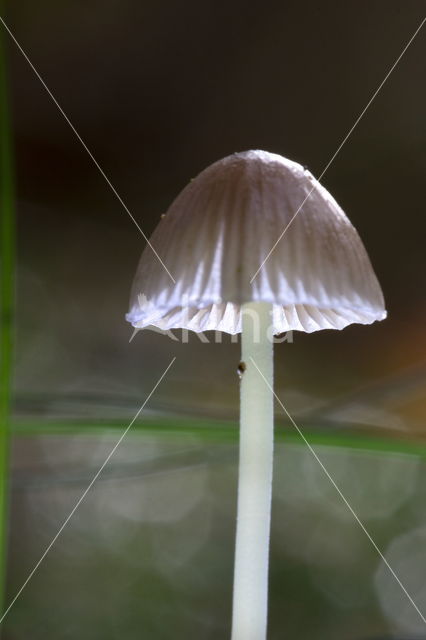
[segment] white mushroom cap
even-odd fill
[[[255,150],[231,155],[209,166],[185,187],[162,218],[150,240],[175,281],[171,278],[149,246],[143,251],[132,287],[130,311],[125,318],[135,327],[155,326],[161,329],[186,328],[194,331],[217,330],[233,334],[241,332],[241,306],[248,302],[267,302],[274,305],[272,317],[274,334],[292,330],[311,332],[322,329],[341,329],[352,323],[368,324],[386,317],[383,294],[359,235],[336,201],[312,175],[300,165],[276,154]],[[254,279],[255,274],[303,202],[303,206]]]

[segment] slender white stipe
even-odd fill
[[[235,551],[232,640],[265,640],[267,627],[268,574],[273,456],[273,394],[271,390],[273,383],[273,342],[267,331],[271,324],[272,305],[265,303],[249,303],[242,307],[242,364],[241,384],[240,409],[240,447],[237,526]],[[265,384],[253,363],[253,358],[269,382],[270,388]]]

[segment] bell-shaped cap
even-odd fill
[[[160,221],[150,241],[170,273],[165,269],[149,245],[143,251],[132,287],[130,311],[125,318],[135,327],[155,326],[161,329],[186,328],[194,331],[217,330],[233,334],[241,331],[241,308],[244,303],[261,301],[273,304],[272,322],[275,334],[291,330],[311,332],[321,329],[340,329],[352,323],[368,324],[386,317],[381,289],[359,235],[336,201],[302,165],[275,154],[257,150],[233,154],[209,166],[185,187]]]

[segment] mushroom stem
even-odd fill
[[[242,361],[246,366],[241,378],[240,415],[240,438],[237,524],[234,574],[232,640],[265,640],[267,625],[268,571],[273,457],[273,394],[271,390],[273,383],[273,343],[268,331],[272,323],[272,304],[262,303],[246,303],[242,308]],[[270,386],[265,383],[256,367],[260,370]]]

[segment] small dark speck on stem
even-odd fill
[[[237,368],[237,373],[240,379],[241,380],[244,373],[246,369],[246,365],[245,362],[240,362]]]

